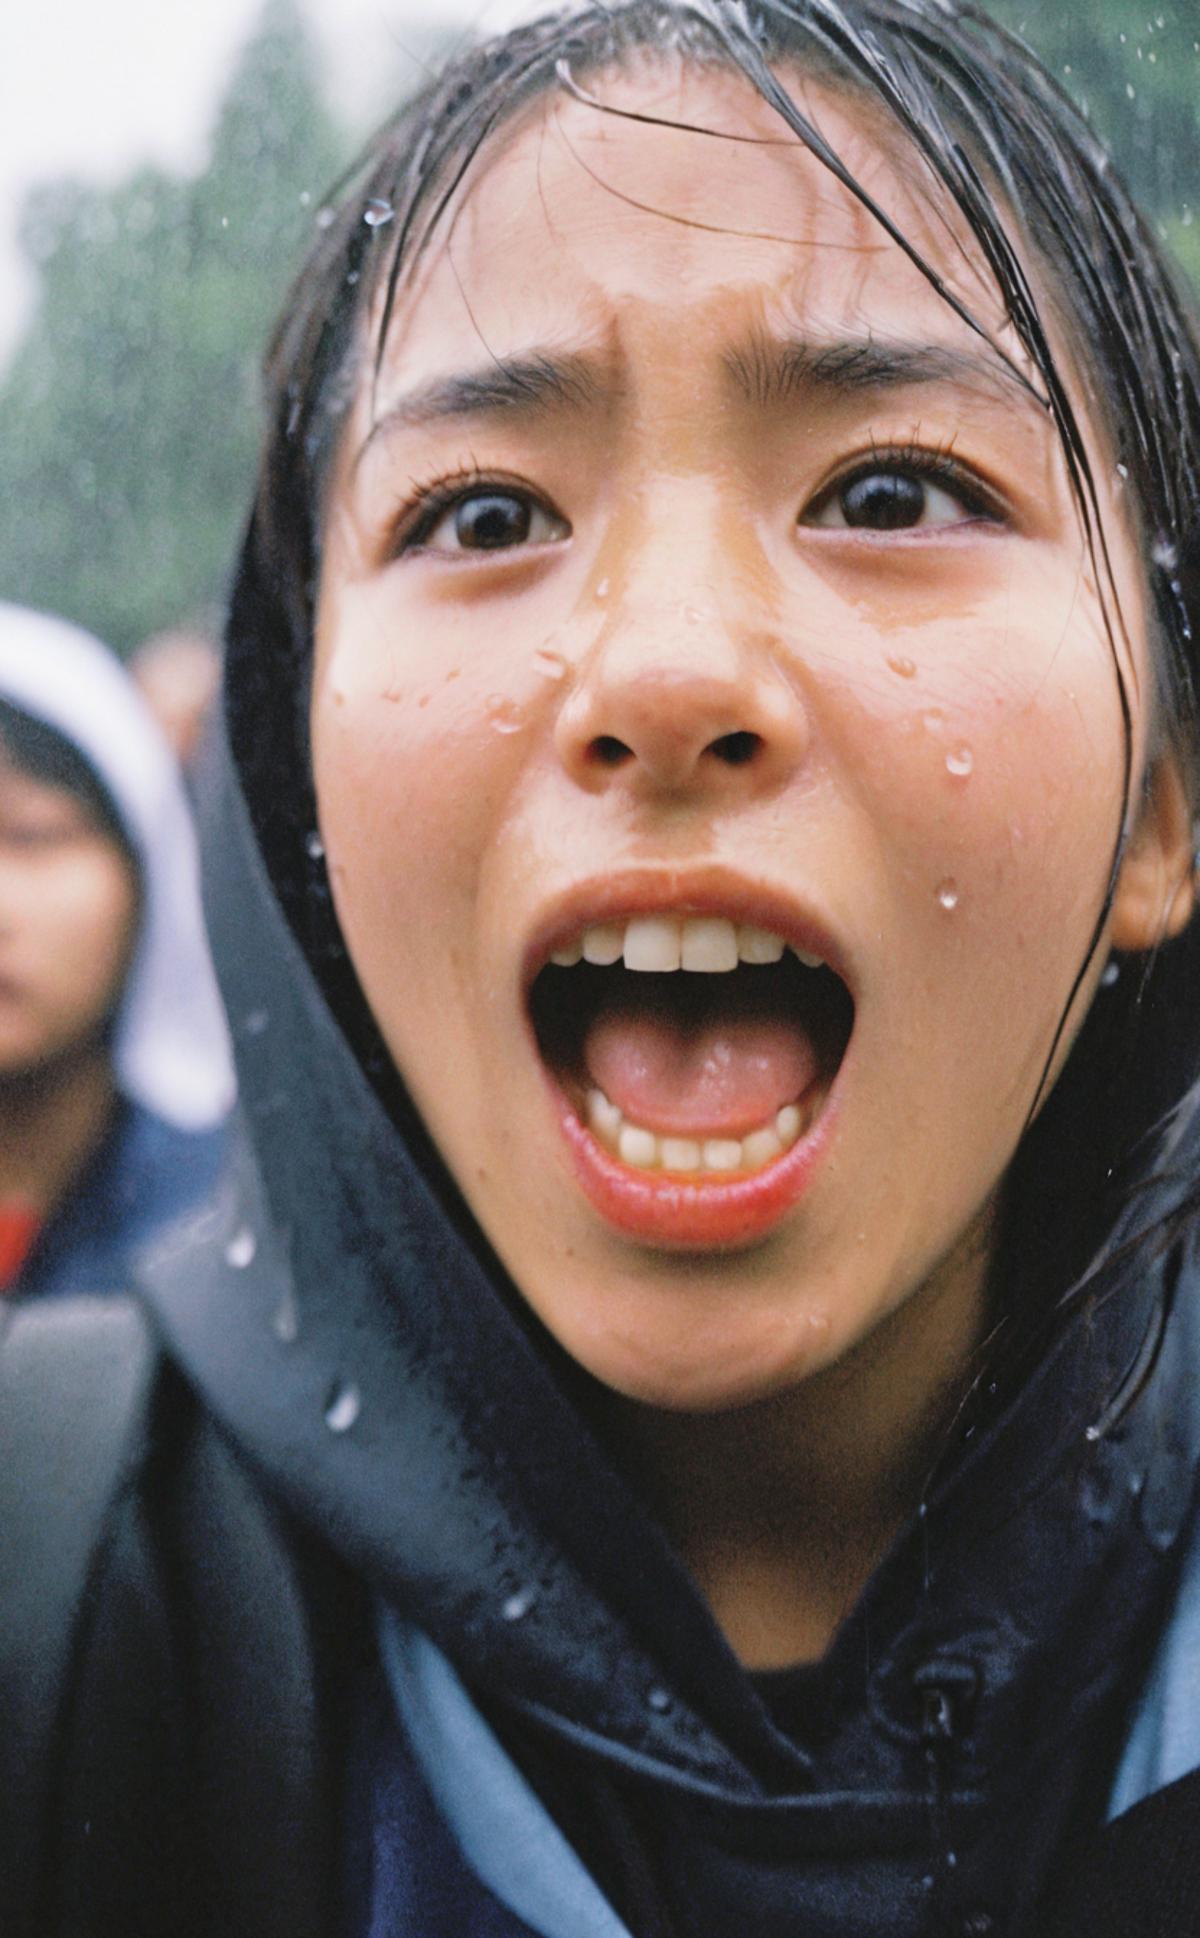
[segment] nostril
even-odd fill
[[[590,743],[589,752],[592,758],[604,766],[615,767],[632,757],[632,750],[624,743],[615,737],[608,735],[600,735]]]
[[[711,742],[708,750],[725,764],[736,766],[747,764],[754,759],[763,743],[760,735],[751,731],[735,731],[720,737]]]

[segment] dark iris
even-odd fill
[[[925,512],[926,490],[921,479],[908,474],[879,471],[862,475],[846,484],[839,493],[841,506],[847,525],[882,530],[895,530],[919,524]]]
[[[523,543],[529,535],[533,511],[528,500],[510,493],[486,492],[464,498],[455,509],[455,537],[464,549],[499,549]]]

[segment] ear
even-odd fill
[[[1176,759],[1165,755],[1151,770],[1141,812],[1121,863],[1112,909],[1110,942],[1116,950],[1146,951],[1179,934],[1191,919],[1196,899],[1196,871],[1191,810]]]

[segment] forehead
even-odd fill
[[[741,75],[654,58],[636,72],[605,74],[588,85],[600,108],[559,92],[540,99],[519,122],[481,153],[405,289],[389,333],[385,366],[400,383],[477,363],[482,355],[511,356],[535,341],[620,349],[622,337],[658,329],[666,341],[707,316],[787,334],[801,325],[835,336],[916,339],[980,351],[982,344],[862,201],[803,145]],[[882,110],[788,75],[794,96],[850,173],[1003,351],[1025,371],[1029,362],[1010,330],[977,242],[907,142],[889,129]]]

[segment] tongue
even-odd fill
[[[743,1136],[770,1121],[780,1108],[799,1099],[819,1074],[816,1046],[798,1021],[773,1015],[735,1015],[687,1021],[664,1008],[608,1006],[589,1025],[583,1047],[584,1062],[591,1079],[630,1121],[666,1134]]]

